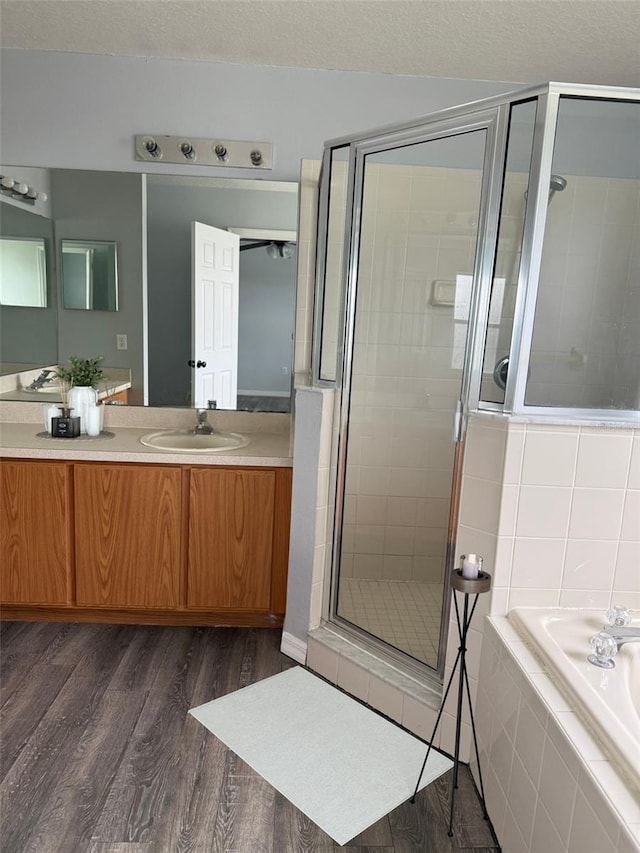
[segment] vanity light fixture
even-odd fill
[[[14,199],[33,205],[38,200],[44,202],[49,198],[45,192],[39,192],[27,184],[5,175],[0,175],[0,191]]]
[[[216,139],[165,136],[137,135],[135,139],[136,159],[151,162],[159,160],[168,163],[189,163],[205,165],[266,170],[273,169],[273,147],[271,143]]]

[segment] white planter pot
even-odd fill
[[[80,417],[80,426],[81,434],[87,433],[87,418],[89,406],[97,405],[97,392],[94,388],[87,386],[73,386],[69,392],[69,408],[72,409],[72,416],[76,415]]]

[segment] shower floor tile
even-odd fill
[[[342,577],[340,581],[338,615],[378,638],[419,660],[432,666],[436,666],[440,632],[443,584],[412,581],[371,580]]]

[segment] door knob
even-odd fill
[[[203,368],[207,366],[205,361],[198,360],[196,364],[196,367],[199,368],[203,367]]]

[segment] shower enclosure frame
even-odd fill
[[[445,582],[438,663],[434,673],[344,620],[336,615],[337,575],[341,542],[346,450],[359,243],[363,188],[363,167],[365,155],[387,144],[416,143],[457,131],[484,128],[487,132],[482,180],[481,204],[458,422],[458,447],[454,469],[454,488],[450,524],[455,534],[458,500],[455,482],[460,480],[466,422],[469,412],[482,412],[525,417],[530,420],[555,420],[640,424],[640,411],[525,405],[525,396],[548,203],[559,103],[562,96],[580,99],[640,101],[640,89],[576,84],[548,83],[449,108],[414,120],[331,140],[325,143],[320,182],[312,368],[312,379],[314,386],[335,388],[340,397],[332,487],[334,506],[330,585],[325,585],[323,620],[335,629],[355,637],[368,646],[423,673],[441,683],[444,671],[450,592]],[[515,368],[508,371],[503,404],[481,400],[481,383],[505,171],[511,107],[530,101],[537,101],[509,358]],[[345,148],[349,150],[344,243],[340,296],[336,375],[332,379],[322,375],[322,354],[331,159],[334,151]],[[453,568],[454,550],[448,547],[445,575]],[[455,535],[450,535],[449,541],[455,545]]]

